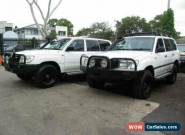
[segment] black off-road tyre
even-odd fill
[[[19,78],[24,81],[28,81],[32,79],[32,76],[30,75],[22,74],[18,73],[20,74],[16,74],[18,78]]]
[[[37,86],[41,88],[48,88],[54,86],[58,80],[58,74],[59,74],[56,67],[52,65],[48,64],[44,64],[46,65],[42,65],[37,72],[34,77],[34,81]]]
[[[146,70],[143,75],[139,80],[135,80],[134,85],[132,90],[132,94],[134,98],[141,99],[146,99],[150,97],[151,93],[151,89],[154,78],[152,73],[150,72],[152,71]]]
[[[177,78],[177,74],[178,70],[176,65],[173,66],[172,74],[166,77],[166,80],[168,84],[174,84],[176,82]]]
[[[87,81],[89,86],[93,88],[103,88],[105,84],[105,82],[103,81],[96,81],[87,77]]]

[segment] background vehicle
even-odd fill
[[[6,70],[10,71],[16,74],[20,79],[25,80],[34,79],[35,83],[40,87],[50,87],[54,85],[57,81],[58,76],[62,73],[63,74],[79,74],[83,73],[80,69],[80,58],[82,54],[86,54],[91,55],[95,53],[99,53],[104,50],[111,45],[111,42],[107,40],[91,38],[75,37],[67,37],[59,40],[55,40],[49,43],[44,45],[40,49],[34,50],[23,51],[15,53],[9,60],[6,60],[5,65]]]
[[[180,58],[181,62],[183,62],[184,64],[185,60],[185,44],[179,44],[177,45],[179,52],[180,50]]]
[[[104,53],[90,56],[82,56],[81,61],[81,67],[86,67],[87,79],[89,86],[97,88],[103,87],[106,82],[112,83],[117,82],[124,82],[131,83],[132,89],[132,95],[137,98],[144,99],[148,98],[151,92],[151,88],[153,80],[157,79],[166,78],[167,82],[171,84],[175,83],[177,75],[177,71],[179,64],[180,56],[176,46],[175,40],[171,38],[158,35],[154,34],[150,35],[146,34],[138,34],[126,37],[112,45],[108,51]]]

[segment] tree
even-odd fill
[[[175,30],[174,21],[174,14],[172,9],[168,9],[168,10],[163,13],[164,14],[158,15],[154,18],[154,19],[149,22],[150,25],[152,29],[152,31],[160,33],[166,35],[170,36],[174,38],[176,38],[181,34]]]
[[[91,36],[93,32],[93,29],[91,28],[83,28],[77,32],[76,36]]]
[[[120,38],[126,35],[131,33],[142,32],[150,32],[151,30],[150,25],[146,22],[145,18],[141,18],[137,16],[132,16],[130,17],[126,17],[121,20],[122,21],[117,21],[116,24],[116,34],[117,38]]]
[[[154,19],[149,22],[151,28],[153,32],[163,33],[162,32],[162,25],[161,21],[163,16],[161,15],[157,15]]]
[[[88,28],[84,28],[80,30],[77,32],[77,36],[88,36],[96,38],[100,38],[109,40],[113,40],[114,34],[114,33],[108,23],[104,22],[97,22],[93,24]]]
[[[55,30],[52,30],[49,35],[49,39],[51,39],[52,40],[57,38],[57,34]]]
[[[62,1],[63,0],[58,0],[57,4],[52,8],[51,6],[52,4],[52,0],[50,0],[48,1],[48,5],[46,15],[44,15],[43,9],[42,11],[40,4],[39,6],[38,0],[26,0],[26,1],[28,4],[29,5],[32,16],[33,19],[38,29],[41,33],[42,37],[45,38],[48,36],[48,30],[49,32],[48,26],[48,22],[51,17],[56,10],[60,5]],[[41,19],[42,17],[43,22],[42,26],[39,25],[38,18],[37,18],[35,13],[36,11],[37,10],[38,10],[40,14]]]
[[[178,34],[175,29],[174,20],[174,13],[172,9],[168,9],[168,10],[164,12],[161,20],[162,30],[163,33],[168,35],[169,36],[173,36],[171,37],[177,38],[178,36]]]
[[[68,29],[68,35],[73,36],[73,27],[74,27],[72,23],[70,23],[72,22],[64,18],[60,19],[59,20],[57,19],[50,19],[48,23],[48,24],[52,26],[57,26],[55,25],[60,26],[66,26]]]

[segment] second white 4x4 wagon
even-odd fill
[[[97,54],[111,46],[111,42],[107,40],[91,38],[77,37],[65,37],[57,41],[53,41],[45,45],[40,49],[23,51],[15,53],[9,58],[5,58],[5,65],[4,63],[6,70],[7,70],[16,74],[17,74],[17,76],[23,80],[26,80],[33,79],[38,86],[41,87],[49,87],[53,86],[56,82],[59,75],[62,74],[79,74],[83,73],[80,69],[80,58],[82,54],[84,54],[91,55],[95,53]]]
[[[152,34],[151,35],[144,33],[146,34],[137,34],[126,37],[112,45],[108,51],[101,54],[97,54],[92,56],[85,56],[81,57],[81,69],[86,69],[87,77],[88,84],[92,87],[103,87],[106,82],[129,82],[133,86],[132,91],[133,96],[137,98],[144,99],[149,97],[151,92],[151,88],[153,80],[157,79],[166,78],[168,83],[173,84],[176,80],[180,57],[179,52],[177,49],[175,40],[171,38],[163,36]]]

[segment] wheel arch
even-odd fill
[[[175,60],[174,64],[178,67],[179,67],[179,61],[177,60]]]
[[[155,76],[154,68],[152,65],[148,66],[144,69],[147,70],[151,71],[151,72],[154,78]]]
[[[61,70],[59,64],[53,61],[46,61],[48,62],[44,62],[40,64],[40,67],[46,64],[49,64],[55,66],[58,72],[61,73]]]

